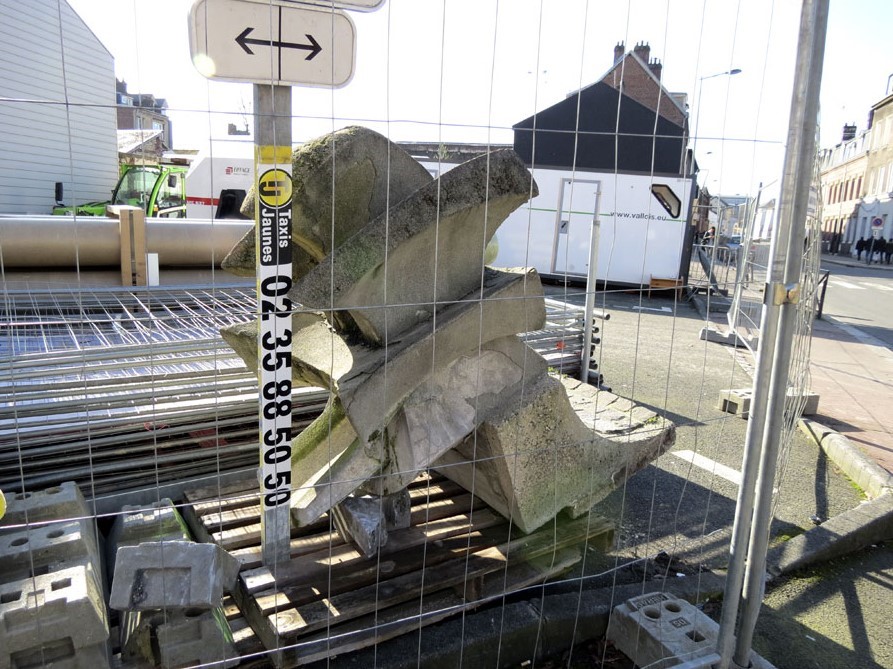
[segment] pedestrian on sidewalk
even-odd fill
[[[886,242],[885,251],[885,263],[890,266],[891,263],[891,258],[893,258],[893,236],[891,239]]]
[[[862,254],[865,249],[866,241],[864,237],[860,237],[860,239],[856,242],[855,247],[857,254],[857,258],[860,262],[862,258]]]
[[[873,257],[876,253],[877,257],[876,260],[877,264],[881,264],[884,260],[884,256],[886,245],[886,240],[882,237],[877,238],[879,239],[874,240],[873,251]]]

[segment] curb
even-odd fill
[[[844,556],[876,543],[893,538],[893,476],[869,458],[843,435],[812,420],[801,417],[799,428],[815,442],[840,469],[869,495],[872,499],[838,515],[796,537],[768,550],[766,563],[769,574],[774,577],[789,574],[804,567]]]
[[[836,431],[808,418],[800,418],[799,425],[801,431],[811,438],[844,473],[872,498],[877,498],[893,491],[893,476],[865,454],[846,437]]]

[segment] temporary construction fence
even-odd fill
[[[622,652],[639,665],[723,667],[748,664],[778,460],[785,460],[799,408],[787,400],[787,387],[804,388],[819,235],[801,234],[807,214],[800,175],[810,165],[827,0],[805,0],[799,13],[762,3],[736,18],[688,9],[681,34],[666,29],[679,16],[663,14],[663,63],[630,32],[630,20],[655,14],[651,3],[596,8],[593,3],[457,3],[432,0],[297,3],[237,0],[195,0],[178,53],[162,66],[154,93],[135,94],[119,79],[114,104],[97,95],[116,73],[96,34],[117,40],[123,72],[156,73],[158,35],[183,18],[150,0],[130,0],[97,10],[88,0],[44,0],[0,8],[0,22],[31,46],[37,25],[56,32],[41,68],[51,95],[22,81],[19,62],[0,46],[0,122],[13,118],[23,167],[13,190],[0,183],[0,213],[47,215],[55,200],[101,198],[117,170],[101,163],[117,120],[138,116],[154,130],[122,158],[134,163],[187,157],[165,155],[173,136],[232,141],[248,132],[257,145],[254,193],[239,193],[257,224],[222,263],[225,270],[256,277],[258,283],[99,288],[84,261],[96,226],[72,216],[75,262],[62,276],[14,265],[0,231],[0,486],[9,499],[0,589],[0,663],[20,666],[295,666],[342,657],[363,666],[424,666],[448,645],[458,666],[533,664],[599,637],[595,661],[605,667]],[[740,243],[727,234],[693,249],[688,285],[731,300],[731,325],[761,334],[751,421],[745,425],[701,403],[710,390],[740,372],[724,354],[720,372],[679,342],[686,325],[679,287],[691,240],[690,203],[712,153],[714,176],[733,163],[754,166],[734,186],[783,174],[773,241],[755,238],[752,206]],[[764,39],[763,78],[748,90],[777,89],[794,100],[789,133],[732,143],[730,88],[756,35]],[[711,580],[699,555],[709,545],[726,558],[729,531],[733,548],[728,583],[720,622],[674,596],[673,569],[699,605]],[[114,256],[143,263],[136,216],[111,224]],[[793,77],[778,77],[775,36],[800,33]],[[608,642],[584,612],[586,602],[603,595],[609,615]],[[228,188],[185,196],[212,208],[238,195]],[[447,170],[431,168],[433,157],[478,155]],[[623,342],[608,337],[615,307],[623,314]],[[709,80],[727,83],[725,104],[710,99]],[[558,624],[546,609],[546,593],[558,593]],[[617,395],[602,384],[606,368],[618,375]],[[604,67],[591,68],[593,49],[605,51]],[[323,88],[291,95],[296,82]],[[734,42],[747,34],[747,53]]]

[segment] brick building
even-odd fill
[[[166,114],[167,106],[166,99],[158,98],[151,94],[133,94],[128,92],[126,81],[116,80],[117,116],[117,126],[119,130],[161,131],[162,142],[167,149],[172,148],[172,131],[171,122]]]

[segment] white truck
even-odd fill
[[[219,219],[245,218],[239,211],[243,201],[253,184],[253,144],[245,143],[228,143],[224,146],[200,151],[191,164],[185,177],[186,185],[186,218]]]

